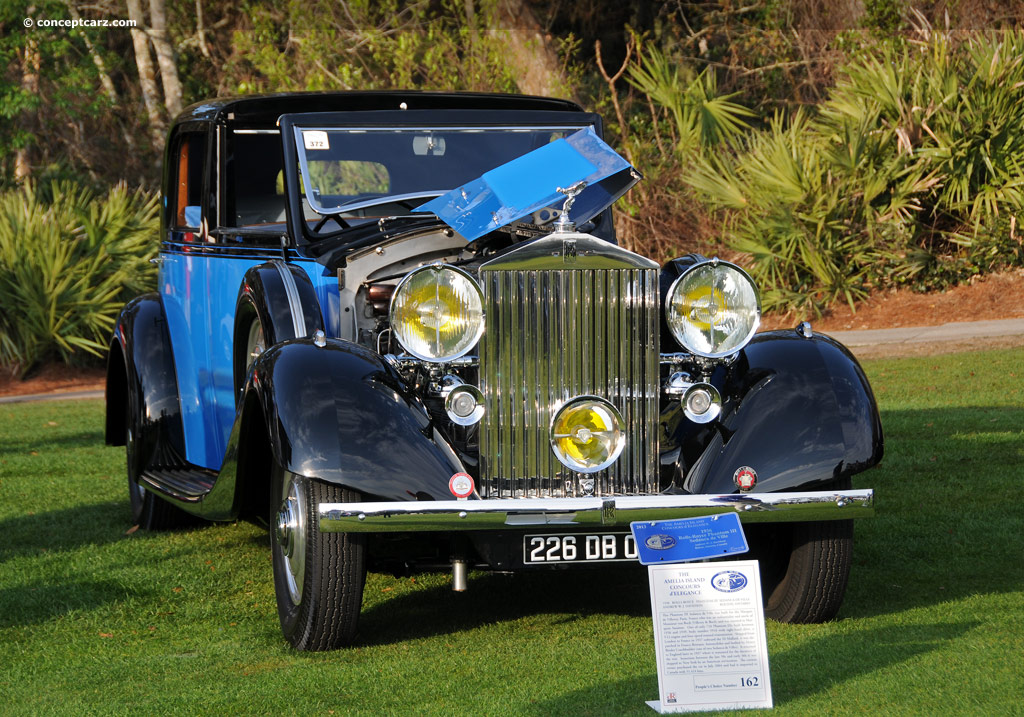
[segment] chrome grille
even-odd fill
[[[480,381],[486,408],[480,435],[481,460],[480,487],[484,497],[548,497],[655,493],[658,489],[657,448],[659,358],[657,266],[648,260],[586,235],[555,235],[484,265],[479,272],[484,293],[487,328],[480,345]],[[625,422],[627,445],[617,462],[604,471],[586,475],[569,470],[556,459],[549,445],[549,431],[553,414],[567,399],[588,394],[606,398],[618,408]]]

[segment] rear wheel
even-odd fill
[[[271,517],[271,542],[275,590],[281,627],[286,638],[296,649],[314,651],[336,649],[352,642],[356,634],[366,573],[365,562],[365,537],[357,534],[323,533],[319,530],[318,507],[321,503],[352,502],[359,499],[356,494],[337,486],[298,476],[275,465],[272,483]]]
[[[766,617],[788,623],[819,623],[835,618],[845,594],[851,563],[853,536],[853,520],[841,520],[780,524],[765,527],[754,536],[759,544],[753,554],[760,562]]]

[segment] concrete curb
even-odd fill
[[[940,343],[954,342],[959,343],[978,341],[992,338],[1024,335],[1024,319],[1008,319],[971,322],[953,322],[938,326],[867,330],[824,332],[851,348],[870,346],[900,344]]]
[[[16,395],[12,396],[0,397],[0,404],[10,404],[28,402],[57,401],[68,400],[91,399],[102,399],[105,391],[99,390],[97,391],[80,391],[37,394]]]

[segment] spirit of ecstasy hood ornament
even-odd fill
[[[566,196],[561,211],[554,225],[553,230],[556,233],[566,233],[573,232],[576,227],[575,223],[570,219],[570,211],[578,195],[586,188],[587,184],[586,180],[581,180],[565,188],[561,187],[557,187],[557,191]]]

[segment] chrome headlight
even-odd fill
[[[668,327],[681,346],[692,353],[709,358],[720,358],[735,353],[748,343],[758,327],[761,313],[759,294],[753,281],[742,269],[730,263],[718,260],[711,260],[694,265],[677,278],[669,290],[665,310]]]
[[[554,416],[551,429],[551,447],[559,461],[572,470],[584,473],[593,473],[608,467],[618,459],[625,445],[624,423],[618,410],[606,400],[593,396],[580,396],[566,403]]]
[[[435,264],[416,269],[405,276],[396,288],[390,304],[390,326],[400,345],[411,355],[422,360],[437,362],[449,361],[461,357],[476,345],[484,330],[483,303],[482,293],[476,281],[468,274],[460,269],[442,264]]]

